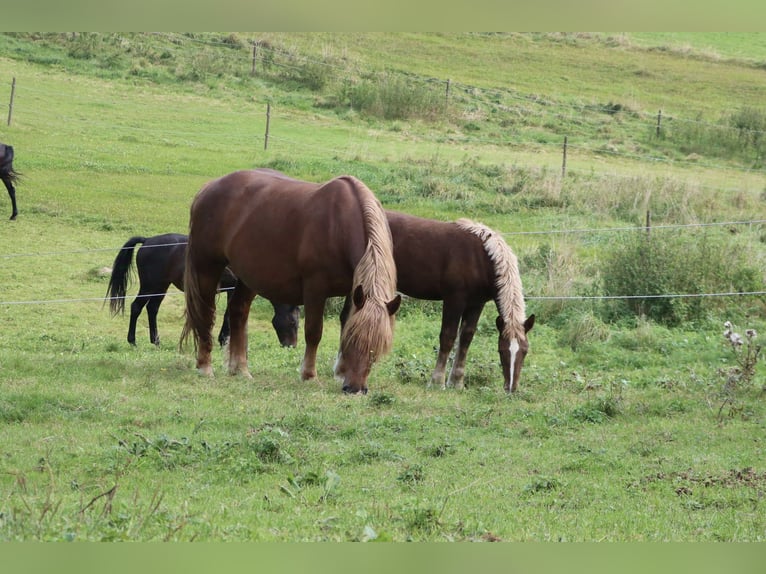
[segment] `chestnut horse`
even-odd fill
[[[171,283],[183,292],[183,279],[187,239],[186,235],[170,233],[149,237],[135,236],[130,238],[119,251],[114,261],[107,292],[112,316],[124,312],[126,293],[132,270],[134,247],[139,244],[143,245],[136,254],[135,261],[139,279],[139,291],[130,308],[131,312],[127,339],[130,344],[135,345],[137,321],[144,307],[147,308],[150,340],[155,346],[160,344],[157,325],[158,310]],[[287,347],[295,347],[297,343],[297,333],[300,312],[298,307],[272,302],[274,313],[272,323],[281,345]],[[226,268],[220,280],[220,287],[227,292],[229,299],[236,283],[236,277]],[[228,310],[225,315],[218,339],[221,347],[228,342],[229,334]]]
[[[10,219],[15,220],[18,214],[14,184],[18,181],[20,174],[13,169],[13,160],[14,154],[12,146],[0,143],[0,178],[4,184],[8,192],[12,205],[12,213]]]
[[[369,373],[374,362],[391,348],[395,315],[402,298],[396,294],[396,274],[391,236],[382,206],[365,184],[352,176],[341,176],[322,184],[299,181],[270,170],[245,170],[232,173],[210,182],[197,193],[191,205],[189,235],[184,279],[187,308],[182,343],[192,334],[197,351],[197,368],[201,373],[211,375],[211,330],[215,316],[214,298],[217,284],[227,265],[239,279],[229,305],[231,332],[228,373],[248,376],[246,324],[251,302],[257,294],[289,304],[305,306],[305,332],[306,348],[301,368],[301,379],[308,380],[316,378],[316,351],[321,339],[325,304],[328,297],[349,295],[351,303],[341,333],[341,342],[334,373],[343,381],[343,391],[366,393]]]
[[[439,351],[430,384],[445,387],[446,364],[459,330],[458,344],[448,382],[456,388],[463,388],[466,356],[476,330],[478,320],[487,301],[494,300],[499,314],[495,323],[499,333],[498,348],[504,381],[504,389],[508,392],[516,392],[524,359],[529,349],[527,334],[533,327],[535,316],[526,317],[522,288],[516,257],[500,235],[482,224],[463,219],[453,223],[426,219],[392,211],[386,213],[394,244],[394,257],[397,269],[398,291],[413,298],[443,301]],[[341,317],[343,323],[350,304],[347,298]]]

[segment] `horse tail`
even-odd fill
[[[13,185],[17,184],[22,178],[22,174],[13,168],[14,151],[12,146],[6,144],[5,149],[5,156],[3,162],[3,169]]]
[[[356,191],[362,212],[367,241],[366,248],[354,270],[352,287],[362,286],[367,301],[358,311],[353,305],[342,336],[341,347],[345,346],[344,341],[349,342],[353,340],[358,347],[369,352],[377,358],[389,352],[393,342],[394,316],[388,312],[388,304],[396,295],[396,268],[393,255],[393,240],[384,210],[378,199],[363,182],[350,176],[346,176]]]
[[[198,347],[199,338],[198,326],[206,324],[206,319],[213,311],[205,304],[201,294],[198,269],[192,255],[194,248],[194,219],[193,215],[194,201],[192,207],[192,212],[185,256],[185,264],[183,280],[186,306],[185,313],[185,321],[182,331],[179,344],[181,351],[187,344],[191,334],[195,351]]]
[[[129,239],[119,251],[114,261],[106,296],[109,301],[110,309],[113,316],[124,312],[125,300],[128,284],[130,283],[134,249],[135,245],[145,243],[146,238],[141,236],[134,236]]]

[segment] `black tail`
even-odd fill
[[[0,168],[7,176],[14,185],[19,182],[22,177],[22,174],[15,170],[13,166],[13,162],[14,154],[13,147],[9,145],[5,145],[5,154]]]
[[[134,236],[128,240],[120,250],[115,258],[106,297],[109,301],[111,312],[113,316],[124,312],[126,291],[130,280],[130,275],[133,259],[134,248],[137,244],[146,242],[146,237]]]

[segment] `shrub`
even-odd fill
[[[745,250],[739,242],[709,232],[684,234],[666,231],[649,236],[636,234],[616,243],[607,254],[602,273],[605,296],[631,297],[612,301],[607,306],[612,319],[627,315],[643,315],[650,319],[669,325],[677,325],[687,321],[700,321],[713,311],[725,304],[724,298],[699,297],[685,297],[690,294],[756,291],[762,289],[762,274],[750,253]]]

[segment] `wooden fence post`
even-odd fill
[[[650,237],[651,229],[651,214],[650,210],[647,210],[646,215],[646,231],[647,237]]]
[[[445,100],[445,104],[448,105],[449,103],[449,99],[451,80],[447,78],[446,87]]]
[[[562,178],[564,178],[566,174],[567,149],[567,145],[568,141],[567,136],[564,137],[563,149],[562,170]]]
[[[270,103],[267,103],[266,124],[266,128],[264,142],[264,150],[267,150],[268,144],[270,124]]]
[[[10,99],[8,115],[7,121],[7,125],[10,126],[12,121],[12,115],[15,93],[16,78],[13,77],[12,82]]]
[[[658,111],[657,119],[656,132],[656,136],[658,137],[660,136],[661,124],[661,110]]]
[[[253,42],[253,47],[252,64],[251,75],[255,75],[256,73],[257,56],[257,52],[258,42]]]

